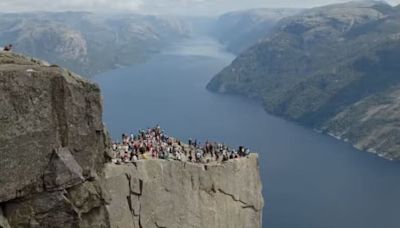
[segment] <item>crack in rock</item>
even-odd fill
[[[125,173],[126,177],[128,181],[129,194],[127,197],[127,201],[129,209],[133,217],[137,217],[138,221],[139,228],[143,228],[142,224],[141,223],[141,210],[142,206],[140,202],[140,198],[142,194],[143,190],[143,180],[139,179],[134,179],[138,181],[133,181],[131,175],[127,173]],[[132,204],[133,200],[132,196],[138,197],[137,198],[138,203],[134,205],[138,205],[139,209],[135,209],[137,208]],[[135,184],[139,185],[139,189],[135,189],[134,183],[137,183]]]
[[[156,227],[159,228],[167,228],[167,227],[159,225],[158,222],[155,222]]]
[[[232,194],[228,193],[221,189],[218,189],[218,193],[219,191],[220,193],[228,196],[232,198],[235,202],[239,202],[239,203],[243,204],[242,208],[249,208],[255,211],[256,212],[260,211],[255,207],[255,206],[245,202],[239,199],[235,199],[237,198]]]

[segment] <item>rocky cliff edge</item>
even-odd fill
[[[261,227],[261,218],[263,205],[257,155],[255,155],[217,165],[209,166],[173,161],[148,160],[129,165],[114,165],[107,163],[109,156],[109,138],[102,121],[102,103],[99,87],[66,70],[47,63],[15,54],[0,52],[0,228],[17,227],[63,227],[132,227],[136,228],[159,227],[241,227]]]
[[[261,220],[263,204],[263,199],[261,193],[261,184],[258,167],[258,157],[255,153],[249,156],[235,160],[231,160],[219,165],[206,165],[176,161],[154,160],[140,161],[133,165],[121,165],[108,164],[105,170],[107,187],[113,200],[108,206],[110,213],[110,221],[118,227],[125,227],[124,224],[133,224],[133,228],[147,227],[151,228],[166,227],[186,227],[201,228],[205,227],[232,228],[252,228],[261,227]]]

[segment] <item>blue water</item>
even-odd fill
[[[400,228],[400,163],[387,161],[367,153],[357,151],[347,144],[265,113],[261,106],[255,102],[240,97],[212,94],[205,89],[207,82],[219,71],[233,60],[234,56],[225,52],[217,42],[207,38],[201,38],[176,44],[146,63],[116,70],[97,76],[94,80],[100,84],[104,98],[105,106],[104,119],[113,136],[117,138],[123,133],[160,124],[169,134],[185,139],[191,137],[204,141],[210,139],[224,142],[233,146],[237,146],[243,144],[260,153],[260,166],[263,185],[263,192],[266,204],[263,213],[263,227],[270,228]]]

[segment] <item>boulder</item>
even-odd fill
[[[33,59],[16,54],[1,52],[0,57],[0,202],[0,208],[4,208],[4,216],[0,213],[0,226],[7,228],[8,224],[12,227],[109,227],[108,215],[105,206],[109,199],[101,181],[104,164],[107,160],[105,155],[109,153],[109,138],[102,121],[102,102],[99,87],[66,70],[39,60]]]
[[[9,200],[44,191],[44,185],[53,189],[59,189],[79,182],[80,174],[101,173],[105,160],[104,153],[110,147],[106,145],[108,141],[102,121],[102,102],[99,87],[68,71],[58,67],[50,67],[42,62],[11,53],[1,52],[0,58],[0,158],[0,203]],[[58,179],[50,185],[42,183],[44,179],[49,180],[49,171],[60,168],[61,163],[64,163],[63,174],[55,174]],[[42,177],[46,172],[47,178]],[[67,176],[65,172],[70,172]]]

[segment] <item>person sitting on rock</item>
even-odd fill
[[[196,161],[199,162],[201,161],[202,154],[201,150],[197,150],[196,155]]]
[[[138,161],[138,156],[135,154],[134,154],[131,161],[134,162]]]
[[[125,163],[129,162],[130,158],[128,151],[125,151],[123,156],[123,160]]]
[[[249,156],[250,154],[250,149],[246,148],[245,151],[245,156]]]
[[[12,49],[13,45],[11,44],[7,45],[6,45],[3,50],[3,51],[10,52]]]

